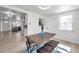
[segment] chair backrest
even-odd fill
[[[30,38],[27,36],[24,37],[27,39],[26,44],[28,46],[32,45],[30,43]]]

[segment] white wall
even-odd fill
[[[39,25],[39,18],[43,18],[44,17],[40,15],[32,12],[29,12],[28,15],[28,35],[35,34],[41,32],[41,29]]]
[[[79,10],[77,9],[78,10],[70,11],[58,14],[46,16],[45,19],[46,17],[45,24],[46,26],[45,27],[45,31],[49,32],[56,33],[56,36],[54,37],[64,40],[69,41],[74,43],[78,43],[79,45]],[[73,23],[73,31],[69,31],[59,30],[59,24],[58,20],[59,22],[59,17],[63,15],[72,15]],[[47,30],[46,28],[47,26],[48,28]]]
[[[46,16],[44,22],[44,31],[47,32],[54,33],[54,16]]]

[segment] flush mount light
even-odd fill
[[[39,5],[38,7],[43,10],[46,10],[50,8],[52,6],[50,5]]]

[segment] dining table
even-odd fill
[[[34,42],[33,43],[35,44],[35,47],[31,46],[28,47],[27,50],[28,51],[32,52],[34,50],[40,49],[39,48],[44,46],[44,45],[50,41],[50,39],[51,39],[57,34],[53,33],[46,32],[42,32],[40,33],[39,33],[27,36],[29,38],[29,42]],[[29,43],[26,45],[31,44]],[[33,48],[32,49],[32,47],[33,47]]]
[[[55,33],[43,32],[45,33],[39,33],[27,36],[30,37],[31,40],[37,44],[42,44],[47,42],[51,40],[50,39],[56,35]]]

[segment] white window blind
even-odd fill
[[[66,15],[68,16],[64,16],[60,17],[59,22],[59,29],[62,30],[68,30],[72,31],[72,15]]]

